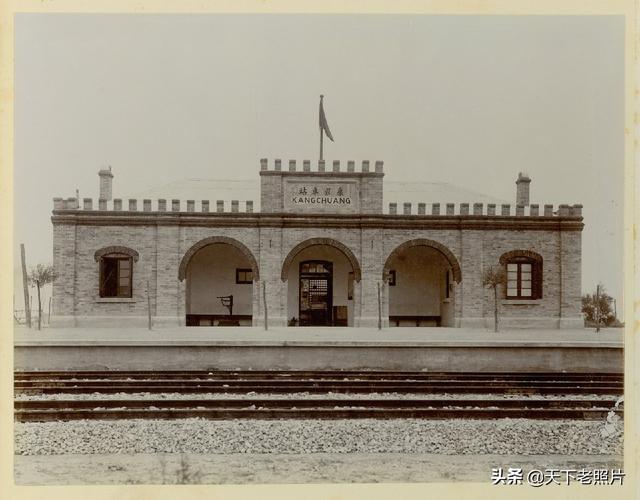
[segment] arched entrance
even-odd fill
[[[460,266],[454,255],[440,243],[424,238],[407,242],[397,247],[389,256],[384,265],[383,278],[388,284],[388,310],[390,326],[454,326],[455,283],[461,282]]]
[[[255,282],[260,278],[257,262],[248,248],[237,240],[225,237],[211,237],[197,243],[186,252],[179,267],[179,280],[186,280],[185,303],[186,326],[251,326],[253,321],[253,306],[256,287]]]
[[[355,301],[361,275],[360,266],[353,252],[343,244],[335,240],[323,238],[313,238],[305,241],[295,246],[289,253],[283,263],[281,274],[282,281],[287,282],[287,296],[286,309],[288,324],[292,326],[354,326],[355,319],[359,313],[359,304]]]

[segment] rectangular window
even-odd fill
[[[100,262],[100,297],[119,297],[128,298],[132,297],[132,261],[131,257],[103,257]]]
[[[238,268],[236,270],[236,284],[249,284],[253,283],[253,273],[252,269]]]
[[[396,270],[390,270],[389,273],[389,286],[396,286]]]
[[[514,263],[508,263],[507,266],[507,297],[518,297],[518,264]]]
[[[506,294],[507,298],[539,299],[541,295],[539,289],[541,288],[540,284],[536,285],[534,277],[536,263],[528,262],[511,262],[507,264],[507,285]]]

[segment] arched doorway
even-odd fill
[[[390,326],[412,327],[455,326],[455,284],[461,280],[460,267],[457,260],[447,248],[436,242],[429,240],[412,240],[397,247],[386,260],[382,277],[388,283],[388,310]]]
[[[179,277],[181,281],[186,279],[185,302],[186,326],[251,326],[253,322],[253,307],[256,290],[255,282],[260,278],[256,261],[249,249],[237,240],[224,237],[212,237],[199,242],[188,250],[180,263]]]
[[[281,276],[283,281],[287,282],[287,302],[286,309],[289,326],[354,326],[355,319],[359,313],[359,307],[356,298],[357,290],[361,275],[359,263],[349,248],[335,240],[319,238],[304,241],[292,249],[283,263]]]

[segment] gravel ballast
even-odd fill
[[[69,422],[15,423],[15,454],[20,455],[181,453],[209,454],[276,453],[306,454],[311,453],[401,453],[531,455],[537,454],[590,455],[622,453],[622,429],[603,439],[601,432],[605,422],[596,421],[554,420],[544,421],[523,419],[475,420],[369,419],[345,420],[209,420],[196,418],[177,420],[122,420],[118,421],[80,420]]]

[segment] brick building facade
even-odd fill
[[[540,206],[529,202],[529,178],[518,176],[515,206],[487,204],[392,203],[385,214],[382,195],[384,174],[382,162],[343,165],[304,161],[300,170],[292,160],[284,170],[281,161],[260,160],[260,211],[254,211],[252,202],[192,200],[111,199],[113,173],[109,170],[100,171],[100,197],[95,208],[91,198],[54,199],[53,222],[54,266],[59,276],[53,285],[52,326],[95,326],[146,325],[150,314],[154,325],[263,325],[266,316],[269,325],[418,326],[487,327],[493,326],[493,292],[482,285],[483,271],[490,266],[505,271],[506,283],[498,290],[501,325],[513,327],[581,328],[581,253],[582,211],[580,205]]]

